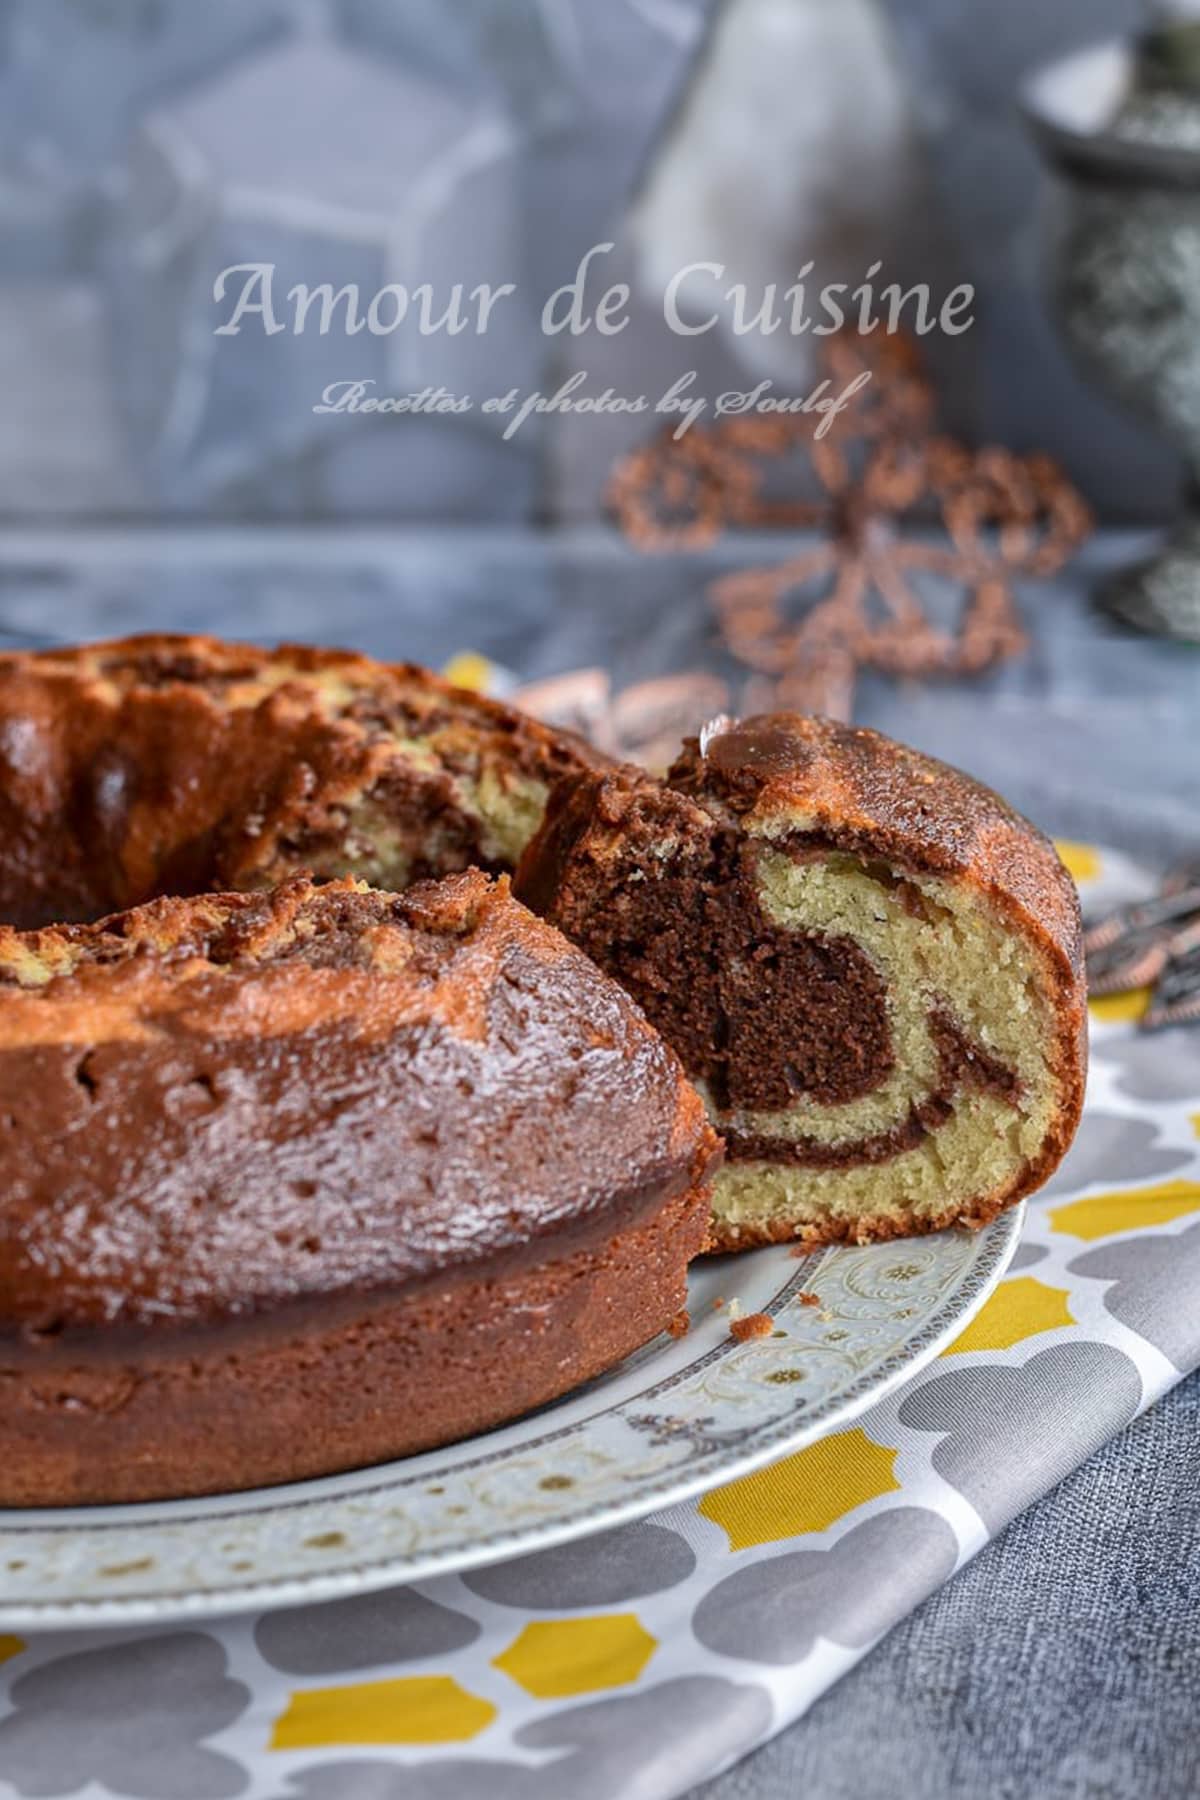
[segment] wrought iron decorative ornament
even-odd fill
[[[609,493],[617,518],[633,542],[648,550],[693,549],[710,542],[726,527],[805,528],[815,536],[781,565],[740,571],[714,581],[709,590],[725,646],[753,674],[747,707],[789,706],[849,718],[857,670],[871,668],[896,676],[971,676],[1022,653],[1027,641],[1013,592],[1014,578],[1046,576],[1062,565],[1091,527],[1087,505],[1049,457],[989,448],[974,451],[935,431],[934,396],[909,339],[842,333],[825,341],[824,368],[834,389],[870,374],[837,429],[823,435],[811,415],[733,417],[675,438],[670,430],[617,465]],[[790,453],[804,453],[811,498],[769,493],[767,479]],[[926,579],[957,596],[957,619],[948,628],[932,621],[919,586]],[[936,535],[913,536],[910,528],[933,525]]]

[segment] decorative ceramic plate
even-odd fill
[[[314,1600],[428,1577],[524,1553],[642,1516],[746,1473],[843,1425],[931,1360],[973,1317],[1003,1273],[1018,1241],[1024,1207],[1008,1212],[979,1234],[957,1231],[867,1248],[827,1248],[798,1261],[783,1247],[696,1264],[690,1289],[691,1331],[681,1339],[661,1337],[605,1377],[513,1425],[446,1449],[341,1476],[233,1496],[108,1508],[0,1512],[0,1629],[161,1621]],[[765,1311],[774,1321],[774,1333],[738,1344],[729,1335],[728,1303],[736,1298],[742,1313]]]

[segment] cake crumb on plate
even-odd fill
[[[753,1313],[730,1320],[730,1334],[738,1342],[771,1335],[775,1329],[772,1319],[764,1313]]]

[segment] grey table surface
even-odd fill
[[[1016,1523],[824,1697],[808,1716],[733,1770],[694,1791],[693,1800],[1086,1800],[1195,1800],[1200,1783],[1200,1382],[1194,1377]],[[468,646],[529,677],[602,663],[619,683],[701,666],[735,676],[716,644],[704,589],[717,572],[793,554],[796,539],[726,540],[700,556],[643,557],[602,529],[543,537],[516,531],[284,530],[0,531],[0,643],[55,642],[143,629],[209,630],[258,640],[314,639],[437,664]],[[855,716],[990,780],[1050,832],[1110,843],[1158,863],[1200,849],[1200,649],[1143,638],[1105,623],[1091,601],[1097,579],[1141,547],[1132,536],[1105,534],[1065,574],[1021,592],[1033,644],[1024,660],[977,681],[946,686],[864,680]]]

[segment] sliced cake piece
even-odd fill
[[[680,1054],[726,1140],[727,1162],[716,1181],[711,1248],[732,1249],[770,1241],[869,1241],[959,1224],[978,1226],[1046,1180],[1071,1141],[1081,1110],[1086,1068],[1086,1013],[1077,894],[1051,844],[995,794],[956,771],[874,733],[799,714],[717,721],[687,745],[663,784],[632,768],[584,773],[561,788],[519,868],[515,891],[621,981]]]

